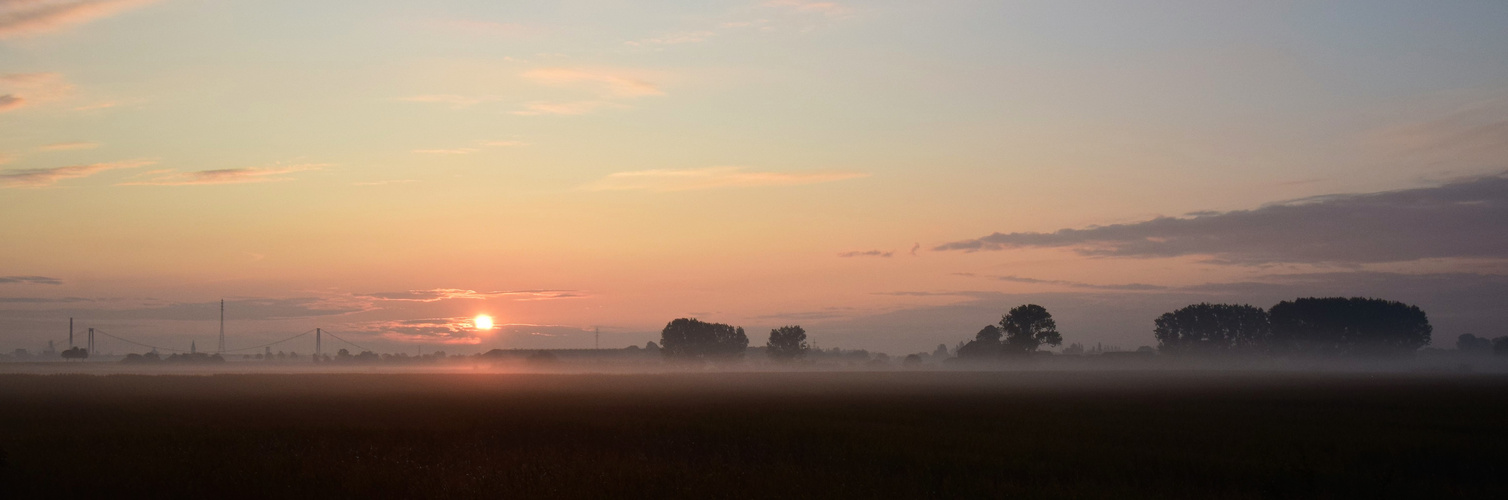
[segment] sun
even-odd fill
[[[473,324],[476,329],[483,330],[488,330],[492,329],[494,324],[491,316],[483,314],[484,315],[479,315],[474,318]]]

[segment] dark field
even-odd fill
[[[17,497],[163,496],[168,497],[717,497],[1380,498],[1504,497],[1508,485],[1508,377],[1497,375],[1314,375],[1189,372],[1032,373],[890,372],[618,375],[400,375],[352,374],[172,376],[0,375],[0,447],[6,452],[2,493]]]

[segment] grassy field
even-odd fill
[[[19,497],[92,497],[147,494],[169,497],[785,497],[1300,498],[1491,498],[1508,492],[1508,377],[1497,375],[1269,375],[1187,372],[889,373],[580,375],[335,374],[178,376],[0,375],[1,494]]]

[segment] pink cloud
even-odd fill
[[[589,84],[598,86],[608,94],[620,97],[637,97],[665,94],[659,88],[643,79],[619,72],[603,70],[591,70],[564,68],[542,68],[525,72],[523,76],[528,79],[546,85],[556,85]]]
[[[13,188],[36,188],[49,186],[62,180],[87,177],[109,170],[133,168],[150,165],[156,162],[144,160],[134,160],[117,162],[89,164],[50,168],[28,169],[0,170],[0,187]]]
[[[11,38],[51,33],[72,26],[107,17],[138,7],[154,3],[158,0],[0,0],[0,38]]]
[[[0,97],[0,112],[8,111],[40,103],[61,99],[72,91],[73,87],[57,73],[14,73],[0,75]]]
[[[153,186],[171,186],[233,184],[271,182],[291,180],[293,178],[280,176],[292,173],[311,170],[316,170],[329,166],[328,164],[303,164],[277,167],[252,167],[173,173],[159,176],[149,180],[124,183],[120,185]]]
[[[100,143],[88,142],[65,142],[63,143],[55,143],[42,146],[39,149],[43,151],[61,151],[74,150],[93,149],[99,147]]]
[[[821,183],[865,177],[869,174],[854,172],[758,172],[745,170],[741,167],[720,166],[695,169],[661,169],[613,173],[595,183],[582,187],[589,191],[616,191],[637,190],[661,192],[738,187],[785,186]]]

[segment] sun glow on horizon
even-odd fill
[[[488,330],[492,329],[494,325],[493,318],[488,315],[483,314],[475,317],[473,322],[474,328],[481,330]]]

